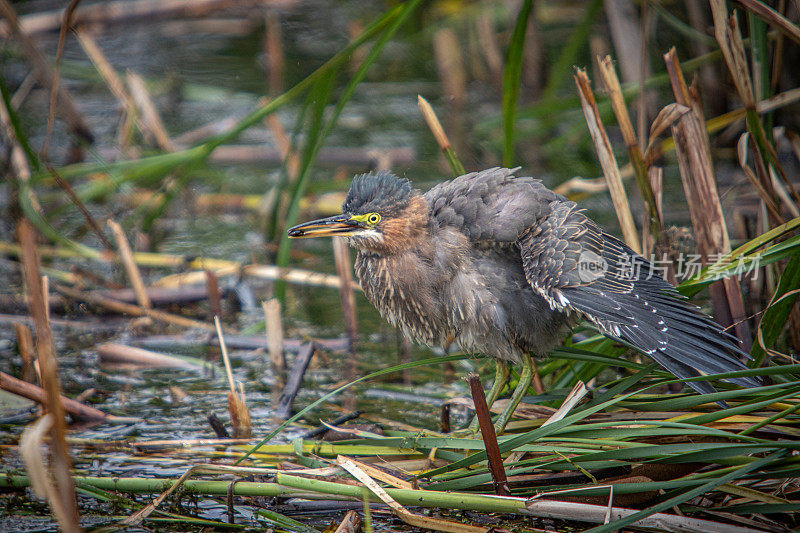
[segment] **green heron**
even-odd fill
[[[467,352],[498,358],[497,376],[486,400],[491,405],[508,381],[508,363],[522,363],[519,384],[495,425],[500,434],[532,381],[534,368],[530,353],[542,356],[559,341],[566,328],[588,319],[602,334],[640,350],[680,379],[747,369],[740,359],[747,357],[730,334],[678,293],[645,258],[602,229],[573,202],[547,189],[538,179],[514,176],[515,169],[493,168],[461,176],[421,193],[407,180],[385,171],[355,176],[343,206],[343,214],[301,224],[288,230],[289,237],[344,236],[358,252],[354,270],[366,297],[384,317],[415,339],[430,345],[446,345],[454,340]],[[707,381],[693,381],[688,384],[702,394],[715,391]],[[758,386],[753,378],[730,379],[743,386]]]

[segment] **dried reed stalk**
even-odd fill
[[[265,119],[266,126],[271,130],[274,137],[282,159],[287,163],[287,171],[290,183],[294,182],[299,174],[301,163],[299,155],[293,150],[291,140],[284,127],[278,115],[274,113],[267,116]],[[266,97],[259,99],[259,106],[265,106],[270,102]]]
[[[291,202],[290,191],[300,175],[302,161],[283,125],[277,114],[272,113],[263,120],[271,130],[280,154],[280,158],[286,169],[286,183],[284,187],[278,186],[274,189],[280,197],[276,203],[270,202],[277,211],[273,218],[276,226],[273,230],[275,235],[282,234],[285,229],[285,223]],[[266,98],[262,98],[258,101],[260,106],[266,106],[270,101]],[[264,210],[268,209],[266,201]]]
[[[153,307],[134,257],[133,252],[123,231],[120,225],[109,218],[107,223],[111,229],[116,241],[120,257],[127,272],[128,278],[137,297],[137,300],[140,306],[148,310]]]
[[[141,252],[136,252],[133,257],[139,265],[173,268],[212,269],[217,277],[230,276],[247,276],[268,280],[284,280],[289,283],[336,288],[340,287],[341,283],[337,276],[305,270],[258,264],[245,265],[231,260],[202,257],[189,258],[177,255]],[[204,269],[166,276],[157,281],[154,286],[172,288],[188,285],[204,283],[206,276]],[[79,252],[63,247],[39,246],[38,251],[42,256],[73,259],[83,257]],[[19,245],[8,242],[0,241],[0,252],[20,257],[21,251]],[[92,249],[87,249],[93,251],[90,260],[105,263],[111,262],[114,258]],[[359,284],[353,282],[353,290],[360,290]]]
[[[75,33],[78,40],[81,46],[88,57],[106,83],[110,90],[122,105],[129,116],[134,118],[137,116],[135,104],[131,95],[127,90],[123,81],[89,32],[82,28],[78,28]]]
[[[133,315],[134,316],[146,316],[153,319],[183,327],[203,329],[209,331],[214,331],[213,327],[203,322],[153,309],[148,309],[140,306],[122,302],[98,295],[84,292],[68,287],[59,285],[54,287],[56,291],[75,300],[87,302],[103,307],[117,313]]]
[[[757,0],[735,0],[741,4],[748,10],[754,13],[771,25],[775,27],[781,32],[799,44],[800,44],[800,27],[793,23],[777,11],[771,8],[767,3]]]
[[[664,56],[677,103],[691,108],[691,112],[683,114],[671,127],[676,146],[676,153],[692,222],[697,238],[699,251],[705,265],[714,255],[730,253],[731,247],[723,212],[717,189],[709,143],[698,95],[687,88],[675,49],[673,48]],[[736,334],[744,344],[745,349],[749,350],[752,341],[747,323],[740,285],[736,278],[728,277],[710,287],[716,318],[724,325],[735,325]]]
[[[285,64],[285,57],[282,38],[281,23],[278,13],[274,10],[267,10],[265,17],[265,47],[267,63],[270,94],[276,96],[283,93]]]
[[[771,166],[778,172],[797,201],[800,201],[800,196],[780,163],[776,149],[767,137],[761,118],[758,114],[758,105],[748,66],[747,58],[737,17],[735,13],[728,18],[724,1],[712,0],[711,5],[716,37],[740,97],[744,104],[747,127],[752,136],[753,148],[758,157],[755,162],[756,174],[763,188],[775,203],[779,200],[773,188],[767,168]],[[770,222],[772,226],[780,225],[781,221],[770,214]]]
[[[219,10],[234,7],[241,8],[251,5],[262,5],[269,3],[274,5],[291,4],[290,0],[228,0],[118,0],[83,6],[78,8],[72,17],[73,25],[77,26],[97,24],[103,26],[122,22],[163,20],[167,18],[179,18],[202,17]],[[32,34],[56,31],[62,26],[63,10],[58,10],[29,14],[20,18],[19,22],[25,33]],[[5,37],[9,36],[9,24],[0,24],[0,36]]]
[[[47,413],[25,428],[20,438],[18,449],[23,461],[30,480],[30,484],[34,493],[41,498],[46,499],[49,503],[53,514],[59,524],[70,523],[72,519],[70,509],[63,505],[57,488],[52,482],[48,468],[48,460],[46,456],[46,445],[47,437],[51,431],[54,423],[54,417],[51,413]]]
[[[601,120],[594,94],[588,77],[585,70],[577,69],[574,77],[584,113],[606,180],[615,209],[626,243],[638,253],[642,252],[641,246],[631,210],[611,144]]]
[[[339,238],[332,239],[334,257],[336,269],[340,282],[340,298],[344,319],[346,332],[351,344],[351,349],[354,353],[358,338],[358,326],[355,297],[353,289],[353,285],[352,268],[349,247],[345,239]]]
[[[272,371],[278,386],[276,389],[281,388],[285,385],[286,375],[286,363],[283,343],[284,341],[284,336],[281,313],[281,307],[280,300],[275,298],[262,302],[265,318],[268,351],[270,358]]]
[[[353,280],[350,253],[349,247],[345,239],[333,237],[332,242],[336,271],[341,283],[339,291],[345,328],[349,343],[349,348],[343,376],[345,380],[351,381],[357,378],[358,354],[357,348],[358,338],[358,322],[357,318],[355,296],[352,286]],[[345,406],[350,409],[355,409],[355,396],[349,392],[345,396]]]
[[[743,171],[759,195],[771,217],[781,225],[785,222],[780,211],[780,207],[770,193],[763,187],[763,176],[766,170],[763,166],[763,162],[760,158],[756,158],[756,163],[757,171],[755,171],[748,165],[748,151],[751,138],[750,134],[746,132],[742,135],[737,143],[737,155],[740,167]],[[791,199],[787,197],[791,206]],[[770,180],[771,185],[773,180]]]
[[[127,151],[131,141],[135,126],[138,122],[138,113],[134,102],[123,81],[89,32],[83,29],[77,28],[75,34],[84,51],[111,91],[116,97],[122,106],[125,112],[118,134],[118,144],[126,155],[131,156]]]
[[[56,88],[58,101],[58,111],[76,135],[90,143],[93,137],[90,129],[83,115],[79,110],[68,90],[63,86],[57,86],[56,77],[54,70],[49,60],[44,56],[35,40],[30,37],[28,30],[22,27],[18,16],[9,0],[0,0],[0,12],[5,20],[3,28],[6,36],[12,36],[21,46],[22,52],[31,64],[37,79],[41,85],[49,90]],[[60,27],[61,23],[60,15],[56,27]]]
[[[215,274],[211,270],[205,269],[206,279],[206,291],[212,316],[222,316],[222,303],[218,280]]]
[[[484,56],[489,69],[490,77],[496,87],[502,89],[503,69],[503,58],[500,47],[498,43],[493,20],[491,16],[479,16],[476,21],[478,38],[481,52]]]
[[[106,364],[122,365],[137,368],[178,368],[188,370],[197,370],[203,368],[198,365],[186,361],[176,357],[113,342],[101,343],[96,347],[101,363]]]
[[[467,378],[480,427],[481,434],[487,454],[489,469],[492,479],[495,493],[500,496],[510,496],[511,494],[495,431],[479,375],[475,373],[470,373]]]
[[[43,405],[47,405],[47,394],[44,389],[26,381],[21,380],[0,371],[0,389],[23,397]],[[60,399],[65,413],[69,413],[74,420],[85,421],[106,421],[110,418],[107,414],[92,407],[66,397],[61,394]]]
[[[362,521],[358,513],[350,509],[334,531],[334,533],[360,533],[362,529]]]
[[[171,152],[176,151],[176,147],[172,141],[153,101],[142,77],[131,70],[127,70],[127,77],[128,84],[132,98],[141,114],[142,125],[146,131],[160,149],[167,152]]]
[[[423,116],[436,141],[447,158],[456,176],[464,174],[465,170],[458,158],[432,107],[426,99],[418,94],[418,105]]]
[[[35,232],[27,220],[21,219],[18,224],[18,236],[22,250],[22,262],[24,278],[27,289],[31,314],[34,320],[36,335],[36,349],[38,356],[41,380],[45,394],[45,410],[53,416],[53,423],[49,432],[51,437],[51,465],[58,496],[58,504],[64,512],[58,516],[63,531],[70,532],[80,531],[79,519],[74,482],[71,473],[72,464],[66,441],[65,412],[61,399],[57,357],[41,284],[40,261],[37,251]]]
[[[454,533],[486,533],[490,530],[485,527],[479,527],[429,516],[412,513],[399,503],[373,479],[350,459],[340,455],[337,459],[337,464],[359,481],[382,501],[389,506],[395,515],[409,525],[426,529]]]
[[[634,128],[629,115],[620,83],[610,56],[598,59],[599,73],[610,97],[613,108],[625,142],[634,172],[634,175],[645,203],[646,208],[649,215],[649,229],[655,241],[660,241],[663,230],[663,223],[656,205],[656,200],[648,178],[648,163],[645,159],[641,147],[638,142]]]
[[[229,386],[228,399],[228,407],[230,415],[234,438],[249,438],[252,433],[252,425],[243,390],[237,391],[233,378],[229,357],[220,322],[219,317],[215,316],[214,322],[222,354]]]

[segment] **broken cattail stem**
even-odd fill
[[[709,143],[699,102],[686,85],[674,46],[664,57],[677,102],[690,108],[691,112],[683,114],[671,127],[676,146],[676,153],[692,221],[698,240],[698,248],[705,264],[714,254],[726,254],[732,251],[721,203],[717,189]],[[737,337],[744,343],[743,349],[749,351],[752,340],[746,318],[739,280],[732,276],[711,285],[710,289],[716,317],[719,322],[727,326],[734,325]]]
[[[314,342],[310,342],[300,349],[300,351],[296,357],[291,371],[287,379],[286,385],[275,410],[275,418],[282,420],[288,419],[291,415],[292,405],[302,383],[304,375],[312,358],[316,348]]]
[[[237,438],[249,438],[252,432],[252,428],[250,416],[246,404],[244,392],[242,386],[238,391],[234,381],[228,353],[224,338],[220,321],[218,316],[214,316],[214,322],[221,350],[227,378],[229,386],[228,401],[228,405],[234,437]]]
[[[147,316],[155,320],[190,328],[197,328],[209,331],[214,331],[214,327],[206,323],[180,316],[153,309],[147,309],[140,306],[122,302],[96,294],[87,293],[64,286],[58,285],[54,287],[56,291],[75,300],[87,302],[103,307],[114,312],[136,316]]]
[[[22,361],[21,370],[21,376],[23,380],[30,383],[34,383],[36,379],[36,372],[34,368],[35,354],[33,339],[30,328],[26,325],[18,322],[14,324],[18,347]]]
[[[458,158],[433,109],[429,102],[418,94],[418,105],[425,120],[435,139],[446,156],[455,176],[459,176],[464,174],[465,170],[462,164]]]
[[[275,299],[262,302],[265,317],[267,344],[271,364],[271,368],[277,384],[280,388],[285,384],[286,376],[286,365],[284,349],[284,336],[281,313],[281,307],[280,300]]]
[[[109,218],[107,222],[113,232],[121,259],[125,268],[130,282],[136,294],[139,305],[146,309],[152,309],[152,304],[148,295],[146,289],[129,243],[120,225]]]
[[[478,374],[471,373],[467,378],[472,394],[473,400],[488,458],[489,468],[493,481],[495,493],[500,496],[510,496],[511,494],[502,460],[496,435],[482,385]]]
[[[220,321],[218,316],[214,316],[214,323],[220,347],[227,378],[230,390],[230,392],[234,394],[236,393],[236,389],[233,378],[229,357],[222,330]]]
[[[221,297],[218,280],[213,271],[207,269],[205,270],[206,280],[206,288],[211,312],[213,316],[222,316],[222,310]]]

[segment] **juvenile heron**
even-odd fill
[[[455,340],[465,351],[499,358],[497,376],[486,400],[492,404],[508,380],[508,363],[522,363],[521,380],[494,426],[501,433],[534,377],[531,353],[542,356],[561,339],[566,328],[585,318],[604,335],[627,344],[649,356],[679,378],[747,369],[739,357],[746,357],[733,337],[663,280],[649,262],[618,239],[606,233],[573,202],[547,189],[538,179],[514,176],[515,169],[494,168],[461,176],[421,193],[407,180],[385,171],[355,176],[343,206],[343,214],[301,224],[290,229],[289,237],[345,236],[358,251],[354,270],[366,297],[384,317],[415,339],[430,345],[446,345]],[[702,393],[715,391],[707,381],[693,381],[690,386]],[[753,378],[731,379],[744,386],[759,385]]]

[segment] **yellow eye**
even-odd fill
[[[367,223],[371,225],[376,225],[380,222],[381,218],[381,216],[377,213],[370,213],[367,217]]]

